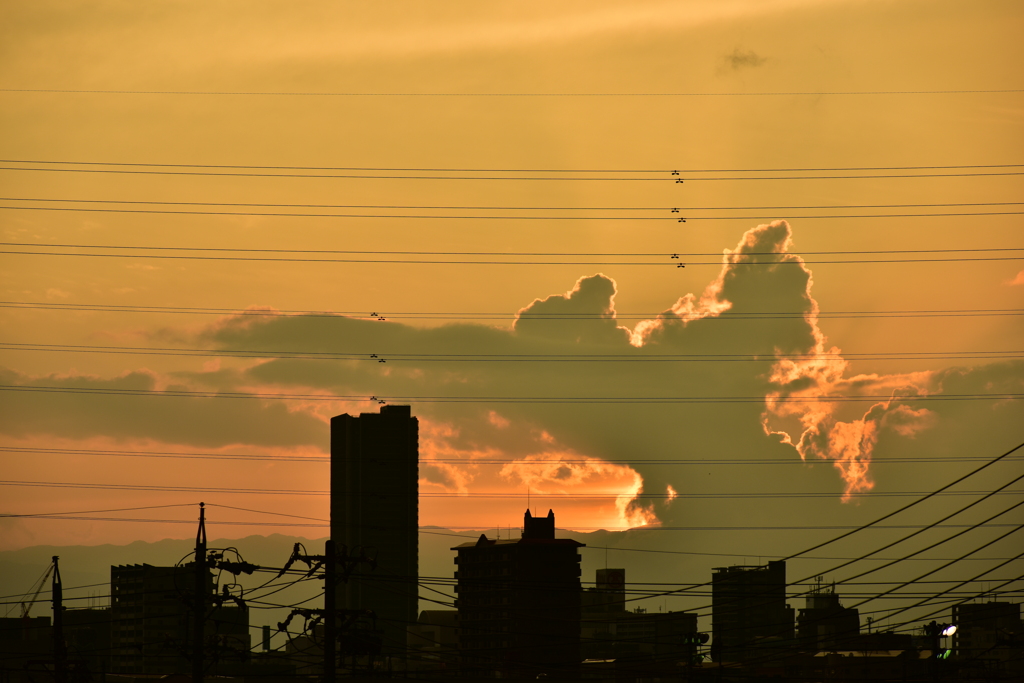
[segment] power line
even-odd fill
[[[785,561],[797,558],[870,528],[882,528],[881,523],[918,505],[934,497],[1010,456],[1023,447],[1024,443],[1021,443],[973,470],[963,475],[930,493],[908,504],[837,536],[798,552],[787,555],[781,559]],[[830,573],[910,539],[929,529],[950,526],[943,523],[1006,488],[1014,482],[1010,482],[957,510],[935,522],[918,526],[916,531],[904,537],[823,572],[817,572],[796,582],[801,583],[822,573]],[[971,525],[955,525],[963,528],[974,529],[982,523]],[[881,568],[876,568],[857,575],[856,578],[872,573]],[[675,595],[684,591],[666,591],[661,595]],[[1015,526],[1013,525],[986,525],[990,526]],[[924,551],[918,551],[909,556],[915,555]],[[1013,507],[1017,507],[1023,503],[1018,503]],[[707,581],[704,586],[711,585]],[[1009,510],[1004,510],[1001,515]]]
[[[954,534],[913,552],[903,558],[897,559],[854,575],[846,580],[857,579],[882,570],[894,565],[909,557],[914,557],[926,552],[955,539],[977,528],[990,528],[996,526],[1008,526],[1013,528],[1010,534],[1020,530],[1024,525],[1015,526],[1007,524],[1002,525],[990,524],[993,520],[1014,510],[1024,504],[1024,499],[1007,508],[1002,510],[981,521],[969,526]],[[1024,477],[1022,475],[1011,482],[1007,483],[952,513],[894,543],[889,544],[874,552],[880,552],[912,538],[930,528],[940,528],[947,521],[1004,490]],[[991,542],[974,549],[962,557],[950,560],[948,566],[988,546]],[[855,563],[851,560],[830,569],[830,573]],[[812,577],[806,577],[800,581],[805,581]]]
[[[985,598],[990,599],[1008,594],[1016,596],[1017,591],[1006,591],[1000,590],[1013,582],[1020,581],[1023,577],[1018,576],[1017,578],[1004,581],[994,589],[987,589],[975,593],[971,596],[954,600],[939,600],[939,597],[950,591],[943,591],[917,603],[897,611],[891,614],[903,612],[930,603],[929,606],[936,604],[941,604],[944,606],[898,624],[896,628],[902,631],[917,630],[907,627],[914,622],[919,622],[959,605],[965,604],[970,601]],[[1009,563],[1005,562],[980,573],[963,583],[978,582],[982,576]],[[1020,559],[1024,554],[1022,553],[1010,560]]]
[[[181,503],[177,504],[171,504],[144,506],[124,507],[119,508],[81,511],[71,511],[55,513],[33,513],[31,517],[46,517],[54,515],[70,515],[93,514],[112,512],[131,511],[172,508],[179,507],[194,507],[197,503]],[[8,513],[0,513],[0,518],[5,517],[17,517],[20,515]]]
[[[384,317],[391,319],[486,320],[498,319],[503,320],[518,317],[519,313],[497,312],[420,312],[405,311],[390,312],[385,309],[377,309],[383,313],[360,311],[335,311],[288,309],[224,308],[106,304],[84,304],[31,301],[0,301],[0,308],[16,308],[50,310],[75,310],[101,312],[132,312],[273,317],[294,316],[334,318],[353,317],[373,319]],[[857,311],[820,311],[816,313],[817,319],[849,319],[891,317],[905,318],[922,317],[962,317],[1024,315],[1024,308],[1008,309],[937,309]],[[616,320],[657,318],[666,311],[647,313],[631,313],[615,312],[614,319],[599,313],[557,313],[527,312],[530,321],[547,320],[582,320],[593,319]],[[724,315],[701,318],[705,321],[768,319],[805,319],[809,311],[790,311],[739,312],[730,310]]]
[[[0,348],[9,351],[26,351],[111,354],[116,355],[141,355],[243,358],[290,360],[345,360],[377,363],[388,362],[610,362],[775,362],[782,360],[810,361],[834,359],[835,355],[814,353],[802,354],[657,354],[638,351],[633,354],[446,354],[332,352],[269,350],[180,348],[168,347],[126,347],[32,343],[26,342],[0,342]],[[1024,357],[1024,352],[973,352],[843,353],[842,357],[846,360],[993,360],[1015,359]]]
[[[415,581],[412,577],[394,575],[390,576],[366,575],[364,579],[373,579],[385,582],[415,582],[421,587],[435,586],[452,587],[458,585],[458,579],[451,577],[418,576]],[[281,577],[276,576],[262,585],[245,589],[247,593],[256,591],[268,586],[273,587],[275,592],[299,583],[316,580],[316,577],[303,576],[307,573],[302,570],[290,570],[287,574],[300,576],[282,585],[273,586],[273,582]],[[950,584],[985,583],[992,581],[1004,581],[1010,583],[1021,581],[1022,577],[1007,579],[948,579],[914,580],[914,584],[935,584],[946,585]],[[708,583],[658,582],[626,582],[626,586],[677,586],[696,589],[708,587]],[[908,582],[894,580],[886,581],[851,581],[843,580],[836,583],[843,586],[860,585],[879,586],[900,585],[901,587]],[[664,591],[650,591],[639,588],[624,589],[626,594],[644,597],[661,597]],[[987,561],[1013,561],[1019,558],[971,558],[966,554],[951,560],[955,563],[968,560]],[[921,595],[931,598],[934,593],[921,591],[912,593],[904,592],[886,599],[904,599]],[[843,596],[853,596],[870,595],[875,600],[886,596],[870,591],[864,592],[844,591]],[[113,597],[109,594],[78,596],[69,599],[77,601]],[[109,586],[109,582],[82,586],[64,587],[65,591],[94,587]],[[687,596],[710,596],[710,592],[705,591],[687,590]],[[815,583],[790,583],[789,587],[805,586],[813,588],[819,585]],[[943,591],[943,594],[964,594],[955,587]],[[1000,591],[1003,595],[1020,593],[1020,589],[1011,589],[1007,591]],[[2,599],[23,597],[24,593],[0,597]],[[45,598],[25,602],[29,604],[48,602]],[[258,571],[277,572],[276,568],[258,568]],[[944,561],[950,558],[928,558],[927,561]],[[16,605],[24,603],[15,601],[0,603],[8,605]],[[591,581],[581,581],[583,585],[596,583]],[[49,594],[49,590],[43,589],[40,594]],[[269,595],[258,596],[254,601],[260,603],[259,598]],[[445,593],[431,589],[434,593]],[[308,599],[315,599],[323,593]],[[983,573],[992,572],[992,568]],[[715,553],[703,554],[720,555]],[[876,612],[886,610],[872,610]],[[592,546],[584,546],[588,549]]]
[[[642,177],[528,176],[442,175],[391,175],[354,173],[286,173],[231,171],[197,171],[109,168],[45,168],[2,166],[0,170],[31,172],[57,172],[144,175],[242,177],[291,178],[373,179],[380,180],[484,180],[525,181],[642,182],[681,183],[685,181],[737,181],[859,179],[950,178],[1000,176],[1015,176],[1024,175],[1024,171],[998,171],[947,173],[916,173],[841,175],[781,176],[754,177],[738,176],[683,176],[677,174],[654,178]]]
[[[217,507],[239,511],[275,516],[302,519],[323,522],[329,522],[329,519],[311,517],[278,512],[271,512],[264,510],[260,510],[226,505],[210,503],[209,506],[213,507]]]
[[[1000,541],[1012,534],[1024,529],[1024,525],[1018,525],[1005,533],[986,543],[971,549],[960,557],[953,559],[938,567],[932,569],[920,575],[909,581],[902,582],[895,586],[889,588],[875,597],[862,599],[861,601],[851,607],[857,607],[878,598],[886,595],[914,583],[948,567],[971,555]],[[952,536],[953,539],[960,534]],[[939,596],[948,591],[943,591]]]
[[[946,589],[934,594],[929,593],[928,597],[925,598],[912,605],[902,607],[894,611],[889,611],[886,617],[887,619],[895,614],[899,614],[926,604],[935,604],[941,596],[945,595],[969,583],[978,582],[981,577],[1003,566],[1024,556],[1024,551],[1015,557],[1008,559],[1000,564],[985,570],[971,578],[961,582],[956,586]],[[1014,529],[998,538],[968,552],[961,558],[965,558],[979,549],[983,548],[1021,529],[1024,525],[1019,525]],[[757,658],[753,661],[762,665],[773,659],[779,659],[779,653],[769,653]],[[960,604],[984,595],[987,591],[982,592],[959,600]],[[926,615],[917,617],[915,620],[921,620],[946,609],[946,606],[945,606]],[[1005,582],[1000,588],[1013,582],[1018,581],[1022,578],[1018,577]],[[920,576],[920,578],[924,578],[938,570],[934,569]],[[813,591],[806,591],[801,594],[789,597],[798,597],[798,595],[808,595]],[[868,598],[861,601],[858,605],[862,605],[872,599]],[[906,621],[897,626],[906,626],[911,621]],[[892,591],[890,590],[879,595],[881,597]],[[903,596],[895,596],[898,599]],[[960,559],[952,561],[950,564]],[[746,663],[750,664],[751,660]]]
[[[614,546],[596,546],[589,543],[580,550],[598,550],[632,552],[660,554],[750,558],[754,553],[721,553],[644,548],[634,548]],[[950,558],[905,558],[869,557],[860,559],[860,561],[887,561],[895,559],[899,561],[907,561],[911,560],[928,562],[935,561],[944,561]],[[800,559],[811,560],[846,560],[854,558],[829,556],[805,556]],[[781,558],[781,555],[771,555],[757,554],[758,557],[773,559]],[[988,561],[1001,558],[972,558],[977,561]],[[649,582],[642,582],[642,585],[660,585]],[[791,583],[787,585],[817,585],[815,584],[801,584]],[[844,585],[848,585],[852,582],[843,581]],[[678,583],[667,583],[666,585],[678,585]],[[868,584],[874,584],[877,582],[862,582]],[[477,538],[463,535],[464,538]]]
[[[622,547],[623,546],[607,547],[589,544],[583,547],[588,550],[614,550],[626,552],[638,552],[668,554],[725,557],[749,557],[751,554],[718,553]],[[297,515],[262,509],[255,509],[212,503],[207,503],[208,507],[214,507],[278,517],[293,518],[328,523],[329,519]],[[58,515],[72,515],[95,514],[113,511],[149,509],[164,507],[191,507],[195,503],[173,505],[94,510],[45,513],[31,513],[31,517],[40,518]],[[419,527],[419,532],[425,534],[446,535],[475,540],[476,536],[463,534],[446,534],[432,531],[433,527]],[[843,560],[851,558],[803,556],[803,559],[826,560]],[[945,561],[951,558],[934,557],[920,558],[909,558],[921,561]],[[678,582],[663,584],[648,582],[638,583],[632,581],[630,585],[678,585]],[[454,581],[454,578],[431,577],[420,577],[420,579],[433,579],[437,581]],[[868,558],[874,561],[887,561],[895,559],[904,561],[908,558]],[[885,585],[893,582],[859,582],[868,585]],[[989,561],[1003,558],[973,558],[977,561]],[[0,596],[0,597],[0,599],[19,597],[21,595]],[[843,585],[851,585],[856,582],[845,580]],[[80,586],[75,588],[93,587],[106,584],[95,584],[91,586]],[[950,583],[950,580],[929,582],[932,583]]]
[[[323,92],[301,91],[220,91],[172,90],[92,89],[39,88],[1,88],[0,92],[21,93],[78,94],[160,95],[217,96],[251,96],[352,97],[479,97],[483,98],[492,97],[504,98],[513,97],[543,98],[548,97],[582,97],[587,98],[610,97],[723,97],[798,96],[861,96],[916,95],[993,94],[1005,94],[1022,93],[1024,89],[958,89],[936,90],[874,90],[852,91],[769,91],[747,92],[368,92],[346,91]]]
[[[305,519],[310,519],[322,521],[327,521],[326,519],[322,519],[311,517],[307,517],[263,510],[254,510],[247,508],[239,508],[231,506],[219,506],[224,508],[277,516],[297,517]],[[640,552],[664,552],[678,554],[715,555],[721,555],[740,556],[735,554],[721,553],[693,553],[681,551],[661,551],[646,549],[618,548],[610,548],[616,550]],[[46,516],[64,514],[75,514],[73,513],[38,513],[30,516]],[[915,558],[926,561],[943,561],[949,558]],[[867,582],[869,585],[889,584],[894,582]],[[805,556],[806,559],[847,559],[845,558],[821,558]],[[972,559],[989,561],[993,559],[1002,559],[1000,558],[972,558]],[[445,536],[456,536],[460,538],[476,538],[463,535],[450,535]],[[953,580],[945,580],[941,582],[930,582],[933,583],[951,583]],[[869,558],[875,560],[888,560],[893,558]],[[842,582],[845,586],[854,583],[846,580]],[[421,532],[428,533],[433,532],[421,527]],[[588,549],[605,549],[592,546],[588,546]],[[88,512],[103,512],[106,510],[98,510],[96,511],[85,511]],[[695,587],[704,586],[707,584],[695,584]],[[901,561],[907,559],[906,557],[903,558],[894,558]],[[147,509],[145,508],[126,508],[129,509]],[[917,551],[914,555],[922,553],[922,551]],[[155,507],[172,507],[170,506],[152,506]],[[182,522],[187,523],[187,520],[181,520]],[[18,597],[16,596],[3,596],[6,597]],[[965,558],[957,558],[957,561]],[[124,520],[127,521],[137,521],[135,520]],[[161,521],[159,520],[149,520],[152,521]]]
[[[957,203],[891,204],[868,205],[862,204],[827,205],[765,206],[685,206],[679,205],[671,207],[616,207],[606,206],[590,207],[568,206],[461,206],[439,205],[358,205],[336,204],[270,203],[126,200],[0,197],[0,201],[148,205],[248,207],[284,208],[378,209],[397,210],[463,210],[566,211],[592,210],[597,211],[654,211],[676,213],[681,211],[710,210],[785,210],[838,209],[899,208],[935,208],[989,206],[1019,206],[1024,202],[979,202]],[[975,168],[971,167],[900,167],[905,168]],[[829,170],[825,169],[784,169],[789,170]],[[1016,167],[1024,165],[1007,165],[1002,167]],[[838,170],[862,170],[858,169],[833,169]]]
[[[721,260],[715,261],[670,260],[657,262],[589,261],[438,260],[418,259],[356,259],[236,256],[216,256],[192,254],[147,254],[95,253],[11,250],[0,250],[0,254],[16,255],[88,257],[103,258],[193,260],[263,262],[407,264],[420,265],[483,265],[490,266],[513,265],[558,266],[574,265],[601,266],[652,266],[661,268],[696,266],[761,266],[765,267],[834,264],[871,264],[1011,261],[1024,259],[1024,255],[984,257],[961,257],[898,259],[799,260],[759,261],[742,261],[725,263]],[[665,254],[667,259],[679,259],[677,255]],[[173,249],[184,251],[194,249],[182,247]],[[141,250],[149,247],[136,247]]]
[[[682,218],[666,217],[637,217],[553,216],[434,215],[420,214],[368,214],[364,213],[350,214],[295,212],[258,212],[107,208],[35,206],[0,206],[0,209],[28,211],[45,211],[140,214],[229,216],[289,217],[294,218],[356,218],[377,219],[526,220],[571,220],[676,221],[681,222],[692,221],[765,220],[778,218],[777,215],[759,214],[730,216],[698,216],[688,215]],[[981,212],[912,213],[788,215],[787,220],[816,219],[918,218],[1022,215],[1020,211],[995,211]]]
[[[961,476],[918,500],[880,517],[865,525],[860,529],[866,529],[895,516],[947,490],[1008,457],[1018,450],[1024,447],[1024,443],[1021,443],[977,468]],[[826,542],[818,544],[798,553],[785,556],[784,560],[793,559],[819,549],[857,533],[859,529],[841,535]]]
[[[616,527],[595,527],[573,526],[576,531],[678,531],[690,532],[699,531],[715,532],[734,531],[820,531],[854,530],[858,527],[851,525],[822,525],[820,526],[692,526],[688,527],[674,526]],[[71,516],[50,515],[42,518],[66,521],[89,521],[172,524],[195,524],[194,520],[182,519],[159,519]],[[328,523],[276,522],[262,522],[217,520],[216,524],[221,526],[286,527],[330,528]],[[926,525],[884,525],[873,528],[881,530],[923,529]],[[949,524],[931,528],[969,528],[968,524]],[[657,597],[674,594],[677,590],[648,595],[648,597]],[[993,528],[1014,527],[1019,525],[1007,524],[988,525]],[[32,514],[14,516],[20,518],[33,518]],[[444,528],[459,529],[458,525]],[[476,529],[477,527],[463,527]]]
[[[111,450],[107,449],[71,449],[0,446],[0,452],[39,454],[172,458],[197,459],[217,459],[243,461],[261,461],[330,464],[330,455],[309,456],[293,455],[284,456],[247,454],[235,454],[200,452]],[[639,458],[630,460],[602,459],[601,463],[621,465],[659,465],[732,466],[770,465],[802,466],[809,463],[799,458],[773,459],[654,459]],[[898,457],[872,461],[872,466],[912,463],[917,464],[973,462],[989,459],[981,456],[939,457]],[[474,458],[471,464],[478,465],[535,464],[539,466],[556,462],[560,464],[590,464],[592,460],[571,458],[554,461],[526,461],[509,458]],[[467,464],[468,460],[448,458],[420,459],[420,466],[435,464]],[[1024,456],[1011,456],[1008,461],[1024,460]]]
[[[180,251],[247,253],[328,254],[436,256],[521,256],[566,257],[661,257],[673,258],[714,256],[718,257],[739,256],[869,255],[1024,252],[1024,247],[953,248],[935,249],[838,250],[826,251],[804,251],[792,254],[784,252],[768,251],[723,254],[719,252],[547,252],[477,252],[417,251],[357,250],[214,247],[134,245],[110,245],[53,243],[0,242],[0,246],[44,248],[52,249],[57,248],[127,250]]]
[[[0,480],[0,486],[145,491],[212,493],[236,493],[250,495],[283,495],[330,496],[330,490],[304,490],[277,488],[269,489],[238,487],[156,485]],[[754,499],[791,498],[795,499],[834,498],[836,492],[766,492],[744,493],[685,493],[681,494],[655,493],[643,493],[627,494],[620,491],[611,491],[596,493],[565,493],[557,492],[531,495],[548,499],[617,499],[627,495],[636,500],[671,500],[677,497],[688,499]],[[419,492],[419,498],[492,499],[526,499],[531,494],[516,492],[474,492],[464,493],[442,492]],[[876,497],[903,497],[928,495],[928,492],[916,491],[854,493],[850,495],[857,498]],[[989,496],[997,494],[983,491],[956,491],[937,494],[944,496]],[[1016,495],[1024,492],[1020,490],[1003,491],[1006,486],[997,491],[1005,495]],[[26,515],[0,514],[0,517],[18,517]],[[380,495],[373,493],[366,496],[373,497]],[[159,507],[178,507],[174,506],[154,506]],[[40,515],[27,515],[35,518]]]
[[[888,528],[880,524],[946,491],[969,478],[1002,461],[1024,447],[1024,442],[987,461],[988,462],[948,483],[936,490],[891,512],[885,514],[865,524],[853,528],[832,538],[795,553],[786,556],[781,559],[786,561],[807,555],[816,550],[854,535],[868,529]],[[887,544],[880,548],[847,561],[824,572],[817,572],[796,582],[801,583],[822,573],[830,573],[903,542],[929,529],[947,526],[942,523],[974,506],[999,491],[1009,487],[1008,483],[939,520],[930,524],[918,526],[916,531],[896,541]],[[662,596],[676,595],[683,591],[665,591]],[[979,525],[955,525],[963,528],[974,528]],[[863,576],[876,570],[871,570],[857,576]],[[992,526],[1014,526],[1012,525],[988,525]],[[710,582],[702,585],[708,586]]]
[[[625,552],[644,552],[685,555],[743,557],[749,557],[749,554],[698,552],[694,551],[679,551],[622,547],[607,547],[588,544],[582,548],[589,550],[617,550]],[[261,510],[209,503],[208,506],[273,516],[296,518],[329,523],[329,519],[301,516],[273,511]],[[826,560],[843,560],[848,558],[803,556],[803,559]],[[951,558],[916,558],[910,558],[921,561],[945,561]],[[443,534],[473,539],[478,537],[464,534]],[[894,582],[860,582],[869,585],[883,585]],[[971,558],[978,561],[987,561],[1006,558]],[[431,534],[428,527],[419,527],[420,533]],[[874,561],[887,561],[895,558],[869,558]],[[950,583],[947,581],[927,581],[924,583]],[[663,585],[644,581],[641,585]],[[850,585],[855,582],[843,581],[844,585]],[[640,585],[634,581],[630,585]],[[677,583],[672,583],[667,585],[677,585]],[[420,579],[428,578],[420,576]],[[436,579],[440,577],[428,577]],[[457,581],[452,577],[451,581]]]
[[[698,404],[764,403],[766,396],[679,396],[587,397],[553,396],[546,397],[508,396],[379,396],[322,394],[251,393],[181,390],[121,389],[92,387],[18,385],[0,384],[0,391],[109,395],[114,396],[143,396],[324,401],[369,401],[376,404],[413,402],[424,403],[555,403],[588,405],[641,404]],[[894,400],[917,401],[1021,400],[1024,393],[1008,393],[937,394],[912,396],[876,395],[783,396],[773,399],[778,403],[832,403],[890,401]]]
[[[109,581],[101,583],[75,586],[67,586],[63,587],[63,591],[79,590],[85,588],[93,588],[103,586],[109,586]],[[27,593],[15,594],[0,596],[0,600],[6,600],[12,598],[18,598],[27,596]],[[41,602],[48,602],[44,599],[38,599],[34,601],[26,601],[31,604],[35,604]],[[44,587],[40,592],[40,595],[48,594],[52,591]],[[0,603],[1,604],[22,604],[19,602],[13,603]]]

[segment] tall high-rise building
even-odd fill
[[[372,611],[374,619],[361,619],[356,627],[373,630],[376,634],[362,633],[357,640],[379,637],[381,652],[385,654],[405,652],[408,626],[417,622],[418,612],[418,420],[411,416],[410,406],[382,406],[380,413],[363,413],[356,417],[344,413],[331,419],[331,536],[341,552],[342,546],[351,554],[363,553],[377,561],[375,569],[363,564],[356,566],[348,581],[337,587],[337,606],[342,609]]]
[[[784,561],[772,561],[765,565],[714,568],[712,578],[712,640],[711,651],[713,659],[718,662],[739,661],[764,654],[766,650],[791,646],[794,634],[794,610],[786,604],[786,567]]]

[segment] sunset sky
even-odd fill
[[[0,223],[1,227],[0,514],[73,513],[208,502],[210,520],[219,538],[278,532],[320,537],[327,531],[275,513],[327,519],[328,454],[330,416],[378,410],[379,400],[410,405],[420,421],[421,524],[458,529],[519,528],[527,502],[569,530],[658,528],[630,544],[708,554],[707,566],[795,552],[894,509],[1024,442],[1024,157],[1024,6],[1013,0],[665,0],[525,2],[79,2],[35,0],[0,7]],[[194,506],[98,513],[96,517],[190,521],[186,524],[0,517],[0,551],[38,545],[115,544],[194,536]],[[1019,456],[964,482],[958,491],[984,493],[1024,473]],[[950,523],[973,524],[1021,499],[1019,484]],[[954,557],[1007,531],[1003,526],[966,536],[937,553]],[[968,499],[963,492],[899,522],[924,525]],[[865,553],[889,537],[879,530],[840,551]],[[1013,537],[984,551],[994,557],[1017,551]],[[1024,523],[1019,507],[996,520],[999,525]],[[706,581],[704,564],[673,567]],[[1020,560],[1000,574],[1020,575]]]

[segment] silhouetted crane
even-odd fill
[[[26,595],[26,599],[21,602],[21,618],[28,619],[32,607],[46,582],[53,572],[56,565],[52,561],[45,573],[32,587]],[[27,596],[31,593],[31,597]]]

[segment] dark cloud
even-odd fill
[[[737,47],[731,53],[724,56],[723,61],[730,69],[737,70],[747,68],[755,68],[761,66],[767,61],[767,57],[762,57],[751,50],[743,51]]]
[[[31,377],[0,367],[0,384],[13,386],[66,387],[82,390],[126,390],[158,391],[156,395],[97,395],[89,393],[26,391],[6,392],[4,409],[0,413],[0,433],[17,438],[46,435],[72,439],[106,437],[122,440],[135,439],[203,447],[220,447],[238,444],[269,446],[327,445],[327,425],[311,413],[290,410],[284,403],[250,398],[228,399],[168,396],[158,393],[165,389],[189,389],[183,385],[160,387],[156,376],[148,372],[133,372],[111,379],[77,375],[51,375],[43,377]]]

